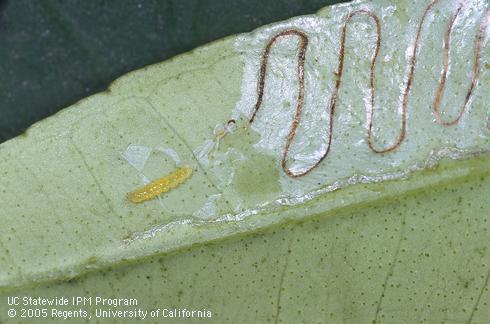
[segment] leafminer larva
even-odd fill
[[[192,174],[192,168],[189,166],[183,166],[163,177],[153,181],[146,185],[128,194],[128,199],[134,203],[138,203],[146,201],[152,199],[161,194],[167,192],[172,189],[176,187],[186,181]]]

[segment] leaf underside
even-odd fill
[[[257,85],[245,83],[251,58],[261,51],[239,52],[238,45],[259,40],[276,27],[270,26],[248,35],[227,38],[164,62],[131,73],[115,81],[108,91],[87,98],[32,127],[26,134],[0,145],[0,220],[6,226],[0,226],[0,301],[10,296],[102,296],[110,298],[137,298],[141,309],[169,308],[208,309],[213,312],[212,322],[260,323],[265,322],[346,322],[350,323],[459,322],[483,323],[490,316],[488,279],[490,275],[488,198],[490,191],[490,160],[487,129],[473,128],[487,112],[488,72],[483,71],[474,95],[470,118],[454,132],[472,132],[456,139],[466,158],[451,156],[398,177],[373,181],[359,181],[295,203],[288,194],[302,186],[319,186],[319,191],[331,185],[309,181],[307,176],[295,183],[281,170],[280,157],[257,149],[259,140],[264,138],[259,125],[227,136],[202,160],[197,149],[216,138],[216,127],[226,122],[242,100],[248,100],[242,92]],[[401,28],[413,29],[406,12],[417,16],[426,4],[420,0],[408,5],[403,1],[397,4],[359,2],[325,9],[315,16],[284,23],[293,25],[309,19],[334,19],[326,28],[339,28],[344,14],[364,5],[399,19]],[[143,184],[173,171],[177,165],[191,165],[193,175],[159,198],[133,205],[126,195]],[[386,157],[364,152],[370,159],[352,167],[352,179],[365,179],[362,167],[394,164],[400,170],[427,161],[422,147],[417,156],[376,162]],[[424,127],[416,132],[409,129],[410,140],[399,150],[417,148],[431,135]],[[417,111],[427,108],[419,100],[425,94],[426,80],[415,80],[413,97]],[[311,177],[335,174],[328,158]],[[355,94],[346,90],[337,110],[343,115]],[[343,149],[340,143],[334,157],[343,159],[366,148]],[[0,303],[0,322],[8,322],[6,303]],[[482,65],[486,66],[489,48],[486,41],[482,50]],[[429,141],[427,146],[449,144],[452,138]],[[346,84],[362,83],[353,76],[346,76]],[[458,81],[467,79],[467,74],[455,72]],[[285,198],[287,203],[263,204]],[[355,72],[356,58],[347,63]],[[395,173],[381,166],[382,175]],[[340,127],[338,138],[349,132]],[[421,49],[433,43],[423,39]],[[403,75],[403,67],[390,73]],[[85,308],[95,313],[96,304]],[[274,55],[288,52],[280,47]],[[477,137],[473,146],[465,142]],[[437,76],[440,70],[425,71]],[[443,136],[454,130],[440,130]],[[471,44],[463,48],[471,53]],[[401,62],[407,58],[398,52]]]

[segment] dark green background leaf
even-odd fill
[[[259,26],[298,15],[313,13],[324,6],[343,1],[335,0],[267,0],[229,0],[103,1],[65,1],[47,0],[39,1],[19,0],[15,1],[0,1],[0,86],[2,90],[0,98],[0,143],[21,133],[30,125],[91,94],[104,90],[112,80],[130,71],[168,58],[224,36],[249,31]]]

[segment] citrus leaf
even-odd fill
[[[0,228],[0,290],[4,295],[89,296],[136,297],[146,309],[166,306],[211,309],[218,321],[350,322],[479,321],[488,317],[488,210],[486,201],[489,191],[488,71],[487,4],[476,1],[470,6],[420,1],[389,4],[362,1],[323,9],[317,15],[300,17],[201,47],[188,54],[131,73],[117,80],[108,91],[88,98],[32,127],[26,134],[1,145],[0,218],[5,225]],[[467,27],[452,29],[451,42],[462,42],[451,62],[445,92],[440,92],[443,55],[438,50],[450,19]],[[169,174],[158,182],[163,194],[138,204],[127,199],[127,193]],[[435,93],[441,93],[442,112],[431,105]],[[458,113],[460,105],[464,108],[456,124],[444,123]],[[174,170],[189,165],[193,173]],[[377,31],[377,18],[384,32]]]

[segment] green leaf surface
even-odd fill
[[[210,309],[213,322],[357,323],[458,322],[483,323],[489,316],[488,195],[490,191],[488,108],[489,93],[488,60],[489,48],[485,30],[481,53],[481,72],[462,122],[453,128],[435,124],[427,107],[436,89],[442,62],[440,50],[444,29],[457,3],[438,3],[421,33],[421,43],[410,100],[406,140],[396,151],[376,155],[367,147],[364,99],[359,93],[368,93],[369,52],[373,50],[373,25],[363,16],[349,26],[346,67],[336,115],[331,154],[311,172],[300,178],[290,178],[281,167],[281,156],[297,93],[295,54],[298,43],[293,37],[284,40],[273,48],[263,107],[252,127],[246,121],[257,95],[257,79],[263,47],[278,31],[298,27],[311,37],[306,59],[306,111],[288,163],[300,171],[316,161],[315,145],[324,140],[325,106],[318,102],[333,81],[342,25],[350,11],[369,9],[379,15],[384,30],[380,55],[384,63],[376,72],[379,105],[395,107],[410,55],[405,55],[427,3],[421,0],[410,2],[364,1],[326,8],[316,15],[301,17],[215,42],[165,62],[133,72],[115,81],[107,91],[87,98],[30,128],[26,134],[0,145],[0,220],[7,225],[0,228],[0,299],[10,296],[103,296],[109,298],[137,298],[142,309],[169,308]],[[486,16],[487,3],[477,2],[462,11],[464,28],[455,29],[453,39],[463,44],[456,51],[462,57],[453,59],[451,77],[443,104],[462,102],[471,71],[471,56],[480,21]],[[139,204],[130,203],[125,195],[145,182],[166,175],[180,165],[191,165],[194,174],[181,185],[158,198]],[[399,130],[400,116],[395,109],[376,116],[376,145],[386,144]],[[229,118],[237,119],[237,128],[222,138],[221,131]],[[0,320],[8,321],[6,302],[0,305]],[[86,306],[93,318],[99,305]],[[448,108],[445,117],[458,109]]]

